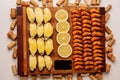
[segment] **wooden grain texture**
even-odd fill
[[[23,63],[24,71],[24,75],[28,75],[28,69],[27,71],[28,67],[28,58],[27,54],[28,56],[27,50],[28,52],[27,41],[27,28],[26,19],[27,21],[26,16],[26,7],[23,7],[23,57],[24,63],[23,61],[24,65]]]
[[[26,7],[17,7],[17,22],[18,20],[17,25],[17,34],[18,38],[17,43],[18,50],[17,48],[18,60],[18,74],[22,76],[27,76],[28,74],[28,58],[27,54],[28,56],[27,49],[27,37],[26,30],[27,32],[26,27],[27,29],[26,22]]]
[[[23,46],[22,48],[23,42],[23,36],[20,35],[23,35],[23,27],[22,26],[23,22],[22,19],[23,21],[22,13],[23,11],[21,7],[17,7],[17,22],[18,20],[17,25],[17,35],[18,37],[17,42],[17,46],[18,50],[17,48],[18,61],[17,59],[18,63],[18,74],[21,75],[23,74]]]
[[[100,10],[102,16],[101,19],[102,23],[101,21],[101,26],[103,35],[102,42],[104,48],[103,49],[104,59],[103,63],[104,67],[102,71],[105,72],[106,62],[105,47],[106,46],[105,43],[105,8],[103,7],[101,7]]]
[[[30,71],[28,64],[29,66],[29,58],[28,58],[30,53],[28,47],[29,46],[27,42],[28,38],[30,37],[29,32],[29,22],[25,14],[27,13],[23,12],[25,11],[25,8],[18,7],[17,10],[17,34],[18,38],[17,42],[18,42],[17,46],[18,48],[17,53],[18,51],[18,74],[22,76],[27,76],[29,74],[33,75],[42,74],[60,74],[75,73],[93,73],[96,71],[90,70],[77,70],[79,71],[74,70],[73,66],[71,70],[55,70],[54,67],[54,62],[57,60],[68,60],[72,61],[72,54],[70,57],[66,58],[62,58],[57,54],[57,50],[59,45],[56,40],[57,33],[56,28],[57,20],[56,22],[55,15],[56,11],[60,9],[64,9],[67,10],[68,14],[69,14],[69,18],[68,21],[70,24],[71,26],[70,13],[70,9],[73,7],[50,7],[50,9],[52,13],[52,18],[50,22],[52,24],[54,33],[53,33],[52,37],[51,37],[54,43],[53,46],[54,44],[54,49],[52,53],[50,55],[53,61],[53,66],[51,70],[49,71],[45,68],[41,71],[40,72],[37,65],[37,67],[34,71]],[[105,37],[105,28],[104,29],[105,23],[105,15],[104,17],[105,13],[104,8],[100,8],[102,16],[101,19],[102,28],[104,36]],[[72,37],[72,25],[69,32],[69,33]],[[104,38],[103,37],[102,41],[105,47],[105,38]],[[72,40],[71,38],[70,44],[72,47]],[[39,54],[37,51],[36,55],[38,56]],[[104,52],[105,52],[105,48],[104,47],[104,51],[103,53],[105,54]],[[105,62],[103,62],[103,65],[105,65]],[[106,69],[102,70],[105,71],[105,70]],[[104,56],[105,59],[105,55]],[[24,11],[23,10],[24,8]]]

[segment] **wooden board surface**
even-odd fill
[[[73,66],[71,70],[55,70],[54,66],[55,66],[54,64],[56,60],[68,60],[72,61],[72,54],[70,57],[66,58],[65,59],[60,57],[57,53],[57,49],[59,45],[58,44],[56,40],[57,30],[56,32],[56,27],[55,27],[57,23],[56,18],[55,20],[55,15],[56,11],[62,8],[63,7],[58,7],[50,8],[50,9],[52,13],[52,20],[50,22],[52,25],[54,29],[54,32],[51,38],[53,39],[54,45],[54,49],[50,56],[51,56],[51,57],[53,61],[53,66],[51,70],[49,71],[45,68],[40,72],[38,68],[38,67],[33,71],[31,72],[29,68],[29,63],[28,59],[29,60],[28,58],[30,53],[29,54],[28,46],[29,46],[27,41],[29,37],[29,22],[26,16],[25,7],[17,7],[17,35],[18,37],[17,42],[18,52],[17,50],[18,56],[18,74],[22,76],[27,76],[29,74],[33,75],[40,74],[60,74],[75,73],[93,73],[96,71],[88,70],[74,70]],[[105,46],[105,27],[104,29],[105,24],[105,20],[104,20],[105,18],[104,13],[105,15],[104,8],[100,8],[101,10],[102,18],[101,16],[102,23],[101,21],[102,25],[103,31],[104,36],[103,41],[104,46]],[[70,17],[70,7],[67,7],[62,9],[66,9],[68,12]],[[69,32],[70,35],[72,35],[72,25]],[[70,18],[69,16],[68,23],[69,21],[71,26],[71,24]],[[70,44],[72,47],[72,40],[71,38]],[[38,52],[35,54],[38,55]],[[105,59],[104,62],[103,62],[105,65]],[[105,52],[105,48],[104,48],[104,52]],[[105,71],[105,67],[104,70],[102,71]],[[104,57],[105,58],[105,54]],[[72,67],[72,64],[71,65]]]
[[[28,74],[28,56],[27,41],[27,31],[26,33],[27,29],[27,28],[26,24],[27,26],[26,22],[27,18],[26,17],[26,11],[25,13],[26,7],[20,8],[22,7],[18,7],[17,10],[17,21],[20,21],[18,22],[17,23],[17,34],[18,38],[17,43],[18,50],[17,48],[18,60],[18,74],[22,76],[27,76]]]
[[[18,61],[18,74],[21,75],[22,75],[23,71],[23,62],[22,64],[23,60],[23,54],[20,53],[23,53],[22,42],[23,44],[23,36],[20,35],[23,35],[23,30],[22,23],[23,25],[22,20],[23,20],[22,15],[22,11],[23,13],[22,8],[17,8],[17,21],[20,21],[18,22],[20,23],[17,22],[17,36],[20,36],[16,39],[18,39],[17,42],[17,46],[18,50],[17,48]]]

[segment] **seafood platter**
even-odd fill
[[[28,76],[29,74],[33,75],[42,74],[59,74],[78,73],[88,73],[105,72],[105,63],[106,65],[105,56],[105,8],[103,7],[92,7],[78,6],[58,7],[26,7],[22,6],[16,8],[17,10],[17,51],[18,59],[17,57],[18,65],[18,74],[21,76]]]

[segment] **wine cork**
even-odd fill
[[[91,75],[89,76],[91,80],[96,80],[95,76],[93,75]]]
[[[106,47],[105,50],[106,53],[112,52],[113,50],[113,48],[111,47]]]
[[[26,7],[30,6],[30,2],[28,1],[23,1],[22,0],[21,5]]]
[[[106,64],[106,72],[109,73],[110,71],[111,65],[110,64]]]
[[[35,76],[30,77],[33,79],[31,80],[37,80],[37,77]]]
[[[111,52],[107,54],[107,57],[110,58],[113,56],[113,53]]]
[[[68,79],[66,80],[73,80],[73,76],[70,72],[70,74],[67,74]]]
[[[68,4],[69,0],[65,0],[63,4],[63,7],[68,6]]]
[[[77,76],[77,80],[83,80],[82,76],[79,74]]]
[[[110,14],[105,14],[105,22],[109,22],[108,21],[110,17]]]
[[[107,12],[111,10],[112,6],[110,3],[105,9],[105,12]]]
[[[84,0],[85,3],[88,7],[90,4],[89,0]]]
[[[13,56],[12,54],[13,59],[16,59],[17,57],[17,48],[14,48],[13,51]]]
[[[78,5],[80,4],[80,0],[75,0],[75,4]]]
[[[16,65],[12,65],[12,70],[14,75],[16,76],[18,73]]]
[[[17,36],[16,34],[15,34],[11,31],[10,30],[7,34],[8,37],[13,40],[16,40]]]
[[[53,80],[58,80],[58,79],[54,77]]]
[[[101,0],[97,0],[96,4],[99,5],[100,5]]]
[[[115,39],[114,38],[112,39],[108,42],[108,46],[110,47],[113,46],[114,42],[115,44]]]
[[[64,3],[64,0],[58,0],[57,4],[55,5],[60,6]]]
[[[30,0],[30,2],[34,7],[38,7],[40,5],[34,0]]]
[[[107,54],[107,58],[113,62],[115,62],[116,58],[113,54],[113,52],[112,54],[111,52]]]
[[[98,73],[94,75],[96,76],[95,77],[99,80],[103,80],[103,75],[99,73]]]
[[[10,16],[13,20],[14,19],[16,18],[16,9],[15,8],[11,8],[11,9],[10,13],[11,11]]]
[[[46,0],[42,0],[42,5],[45,6],[46,6],[47,2]]]
[[[60,80],[65,80],[67,79],[63,76],[63,78],[62,76]]]
[[[112,56],[111,59],[112,62],[115,62],[116,58],[115,56]]]
[[[11,30],[15,30],[14,29],[17,23],[17,19],[14,19],[11,24],[10,27]]]
[[[113,34],[111,34],[113,33],[109,34],[105,37],[107,41],[112,39],[113,38]]]
[[[112,30],[107,26],[105,26],[105,29],[108,34],[111,34],[112,32]]]
[[[21,5],[21,0],[17,0],[16,3],[17,5]]]
[[[96,5],[97,4],[97,0],[91,0],[91,5]]]
[[[7,47],[8,47],[9,51],[10,50],[17,45],[16,44],[16,43],[17,42],[13,41],[9,43]]]

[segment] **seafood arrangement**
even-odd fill
[[[49,70],[50,70],[53,64],[52,61],[51,57],[49,56],[52,52],[54,48],[53,45],[53,40],[49,38],[52,36],[53,32],[53,28],[51,24],[49,22],[51,19],[52,14],[49,8],[45,8],[42,10],[41,8],[37,7],[34,9],[30,7],[27,7],[26,9],[27,17],[30,23],[29,28],[30,38],[28,39],[30,55],[29,58],[29,66],[31,71],[35,71],[33,70],[36,69],[37,66],[41,72],[44,68],[45,67]],[[37,54],[38,51],[38,56]],[[37,65],[38,63],[38,67]]]
[[[105,17],[104,12],[104,8],[89,8],[82,6],[78,8],[74,7],[69,7],[69,9],[63,8],[56,8],[52,9],[50,8],[46,8],[34,7],[36,8],[28,7],[24,8],[20,7],[17,9],[24,9],[25,11],[23,15],[19,15],[24,17],[26,15],[25,19],[23,19],[22,25],[24,22],[28,25],[22,26],[27,28],[25,29],[23,28],[22,30],[24,33],[23,39],[25,43],[26,44],[22,45],[26,48],[22,50],[26,51],[23,53],[24,57],[23,60],[24,60],[23,64],[25,64],[28,66],[23,66],[23,69],[24,75],[28,75],[29,73],[33,75],[40,74],[56,74],[63,73],[67,74],[68,73],[74,72],[78,73],[87,73],[104,72],[105,70],[105,42],[105,36],[104,19]],[[18,68],[20,73],[19,72],[20,76],[22,74],[20,66],[20,62],[18,61],[19,62],[19,66]],[[66,62],[67,66],[62,66],[64,62]],[[20,43],[18,43],[18,47],[22,47]],[[43,17],[39,18],[39,13]],[[28,68],[29,67],[28,71],[26,70],[25,72],[25,68]],[[19,29],[20,31],[20,26],[17,22]],[[66,69],[66,71],[64,72],[62,71]],[[18,33],[18,37],[19,35],[21,33]]]
[[[105,63],[104,56],[105,58],[104,51],[105,53],[104,49],[104,45],[106,45],[101,41],[103,40],[104,42],[104,35],[105,37],[104,29],[101,23],[102,17],[100,16],[102,16],[100,12],[100,9],[95,8],[89,9],[84,7],[82,8],[76,9],[72,9],[71,12],[71,16],[72,14],[71,18],[73,29],[73,58],[74,64],[73,64],[75,69],[77,70],[84,69],[88,70],[101,71],[103,68]]]
[[[53,1],[51,0],[47,0],[49,1],[43,0],[41,4],[45,7],[39,7],[39,4],[33,0],[27,1],[25,1],[17,0],[17,5],[22,5],[17,7],[17,9],[12,8],[11,10],[11,14],[10,15],[12,19],[14,19],[10,27],[11,30],[15,30],[14,29],[17,24],[17,35],[12,32],[14,31],[9,31],[7,35],[12,40],[10,44],[8,45],[8,49],[10,50],[17,45],[17,47],[18,48],[14,48],[13,52],[13,56],[14,60],[17,56],[18,62],[18,66],[17,68],[15,64],[12,67],[14,74],[15,75],[25,76],[32,75],[32,79],[34,80],[36,79],[36,75],[40,74],[41,78],[43,78],[50,75],[47,74],[54,74],[53,76],[53,80],[56,80],[56,78],[61,78],[61,80],[65,80],[65,76],[57,75],[60,74],[67,74],[68,78],[68,80],[72,80],[72,73],[78,73],[77,80],[82,80],[82,76],[90,75],[89,76],[91,80],[97,79],[100,80],[102,79],[102,72],[106,72],[109,73],[111,66],[110,64],[106,63],[106,58],[105,53],[108,53],[107,56],[113,63],[116,59],[112,52],[113,51],[112,46],[115,42],[114,35],[113,37],[112,31],[109,27],[104,24],[109,20],[110,16],[111,15],[107,13],[111,8],[113,6],[109,5],[106,8],[102,7],[97,7],[95,6],[100,4],[100,0],[91,0],[91,4],[86,0],[84,1],[87,6],[81,5],[79,5],[80,1],[81,0],[75,0],[75,4],[69,3],[68,4],[68,0],[58,0],[57,5],[58,7],[53,7]],[[105,41],[109,41],[106,48]],[[105,32],[109,33],[107,34],[109,35],[105,36]],[[16,44],[15,40],[17,39],[17,44]],[[18,67],[18,71],[16,70]],[[93,7],[89,6],[92,5]],[[63,6],[65,7],[60,7]]]

